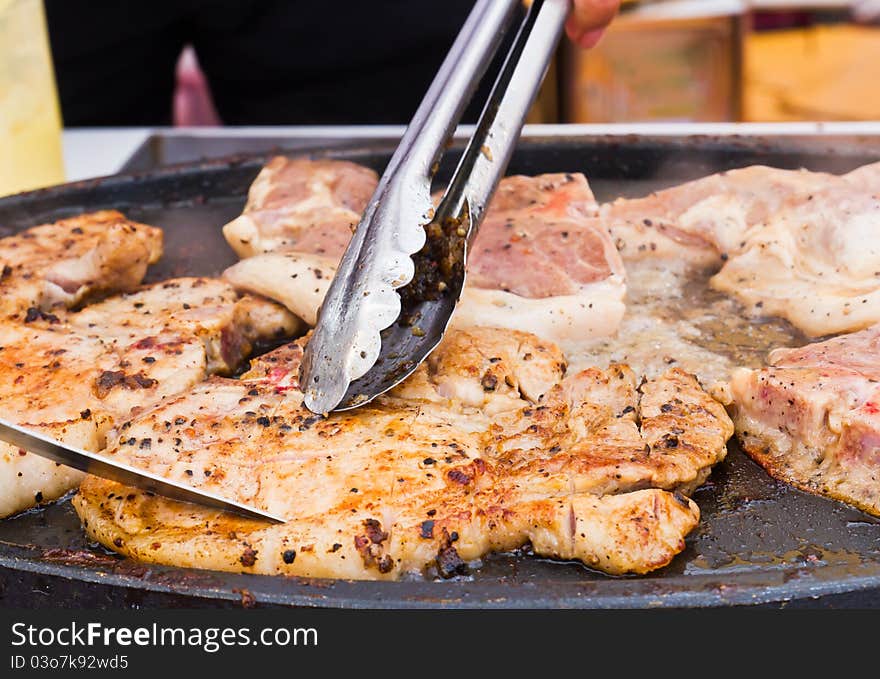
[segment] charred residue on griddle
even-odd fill
[[[384,553],[384,547],[382,543],[389,539],[389,534],[383,530],[380,522],[375,519],[366,519],[363,523],[365,533],[354,536],[354,546],[359,553],[366,568],[375,567],[383,574],[390,572],[393,568],[393,559],[388,555]]]
[[[48,322],[51,324],[55,324],[59,323],[59,318],[54,314],[44,311],[37,307],[30,307],[26,310],[26,314],[24,320],[25,323],[31,323],[38,320],[43,320]]]
[[[141,372],[131,375],[127,374],[123,371],[113,371],[105,370],[101,374],[95,381],[92,390],[95,396],[100,399],[104,398],[109,394],[111,390],[118,386],[131,390],[152,388],[157,382],[155,379],[148,377]]]
[[[246,545],[244,550],[242,554],[239,558],[239,562],[244,566],[249,568],[254,566],[256,562],[257,558],[258,552],[251,547],[250,545]]]
[[[254,607],[257,603],[256,598],[251,591],[245,588],[234,588],[230,591],[240,595],[240,603],[243,608],[249,609]]]
[[[480,383],[483,390],[487,392],[492,392],[496,390],[498,382],[498,378],[493,374],[487,371],[483,376]]]
[[[665,434],[662,438],[663,444],[667,449],[671,449],[679,447],[679,441],[678,437],[672,434]]]
[[[43,550],[41,556],[42,560],[56,563],[60,563],[73,566],[81,566],[101,568],[106,568],[114,566],[118,563],[118,557],[114,555],[107,553],[106,554],[86,549],[76,549],[50,548]]]
[[[382,530],[381,523],[374,519],[366,519],[364,522],[365,532],[370,541],[375,544],[380,544],[389,537],[388,533]]]
[[[458,537],[457,533],[450,534],[445,527],[443,528],[441,544],[435,560],[437,570],[440,576],[446,579],[459,575],[468,575],[469,569],[465,561],[462,559],[453,545],[455,541],[452,536]]]
[[[462,485],[466,485],[471,482],[472,478],[460,469],[458,468],[447,471],[447,476],[450,480],[454,482]]]
[[[325,419],[325,415],[321,414],[314,414],[298,420],[299,424],[298,429],[302,432],[309,430],[312,426],[324,419]]]

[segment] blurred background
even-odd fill
[[[880,2],[843,0],[644,0],[626,2],[619,18],[596,49],[587,53],[567,49],[561,54],[556,116],[567,122],[698,121],[768,122],[810,120],[875,120],[880,118],[879,100],[874,83],[880,82],[880,31],[875,24],[880,16]]]
[[[472,0],[411,0],[308,2],[260,0],[155,0],[149,3],[91,0],[0,0],[0,195],[74,178],[61,153],[108,154],[115,142],[68,134],[87,130],[196,128],[210,126],[398,125],[407,123],[472,4]],[[880,121],[880,0],[624,0],[620,14],[597,47],[587,52],[563,42],[528,121],[534,123]]]

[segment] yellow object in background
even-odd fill
[[[744,114],[747,121],[843,120],[880,120],[880,91],[876,88],[880,78],[880,28],[842,24],[756,33],[749,36],[745,50]]]
[[[63,182],[64,172],[61,143],[61,120],[42,0],[0,0],[0,195],[4,195]]]

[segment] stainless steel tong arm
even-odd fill
[[[0,439],[29,452],[84,472],[173,499],[232,512],[250,518],[276,523],[284,523],[285,519],[273,515],[265,511],[223,498],[214,494],[163,478],[144,470],[130,466],[107,457],[64,444],[34,431],[0,419]]]
[[[443,294],[434,299],[412,299],[402,304],[398,289],[427,274],[414,264],[413,256],[425,247],[427,224],[455,219],[467,241],[473,238],[489,200],[507,166],[515,144],[561,34],[568,9],[568,0],[536,0],[519,30],[474,133],[436,212],[430,194],[433,173],[461,116],[521,7],[519,0],[479,0],[469,16],[390,161],[344,255],[319,313],[317,324],[305,352],[300,373],[305,405],[316,414],[354,407],[393,387],[412,372],[442,338],[463,286],[466,245],[456,256],[460,261],[460,271],[443,282]],[[398,323],[401,318],[418,320]]]

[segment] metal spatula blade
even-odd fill
[[[492,195],[509,162],[515,144],[559,40],[569,8],[567,0],[536,0],[525,15],[473,135],[435,212],[429,192],[434,171],[463,112],[506,33],[518,16],[519,0],[480,0],[470,15],[391,160],[346,251],[324,301],[301,364],[300,377],[306,407],[319,414],[356,407],[389,390],[413,372],[442,339],[464,286],[468,243],[474,238]]]
[[[283,524],[285,520],[264,511],[222,498],[216,495],[165,479],[151,473],[75,447],[67,445],[31,430],[0,419],[0,439],[29,452],[87,473],[173,499],[232,512],[244,517]]]

